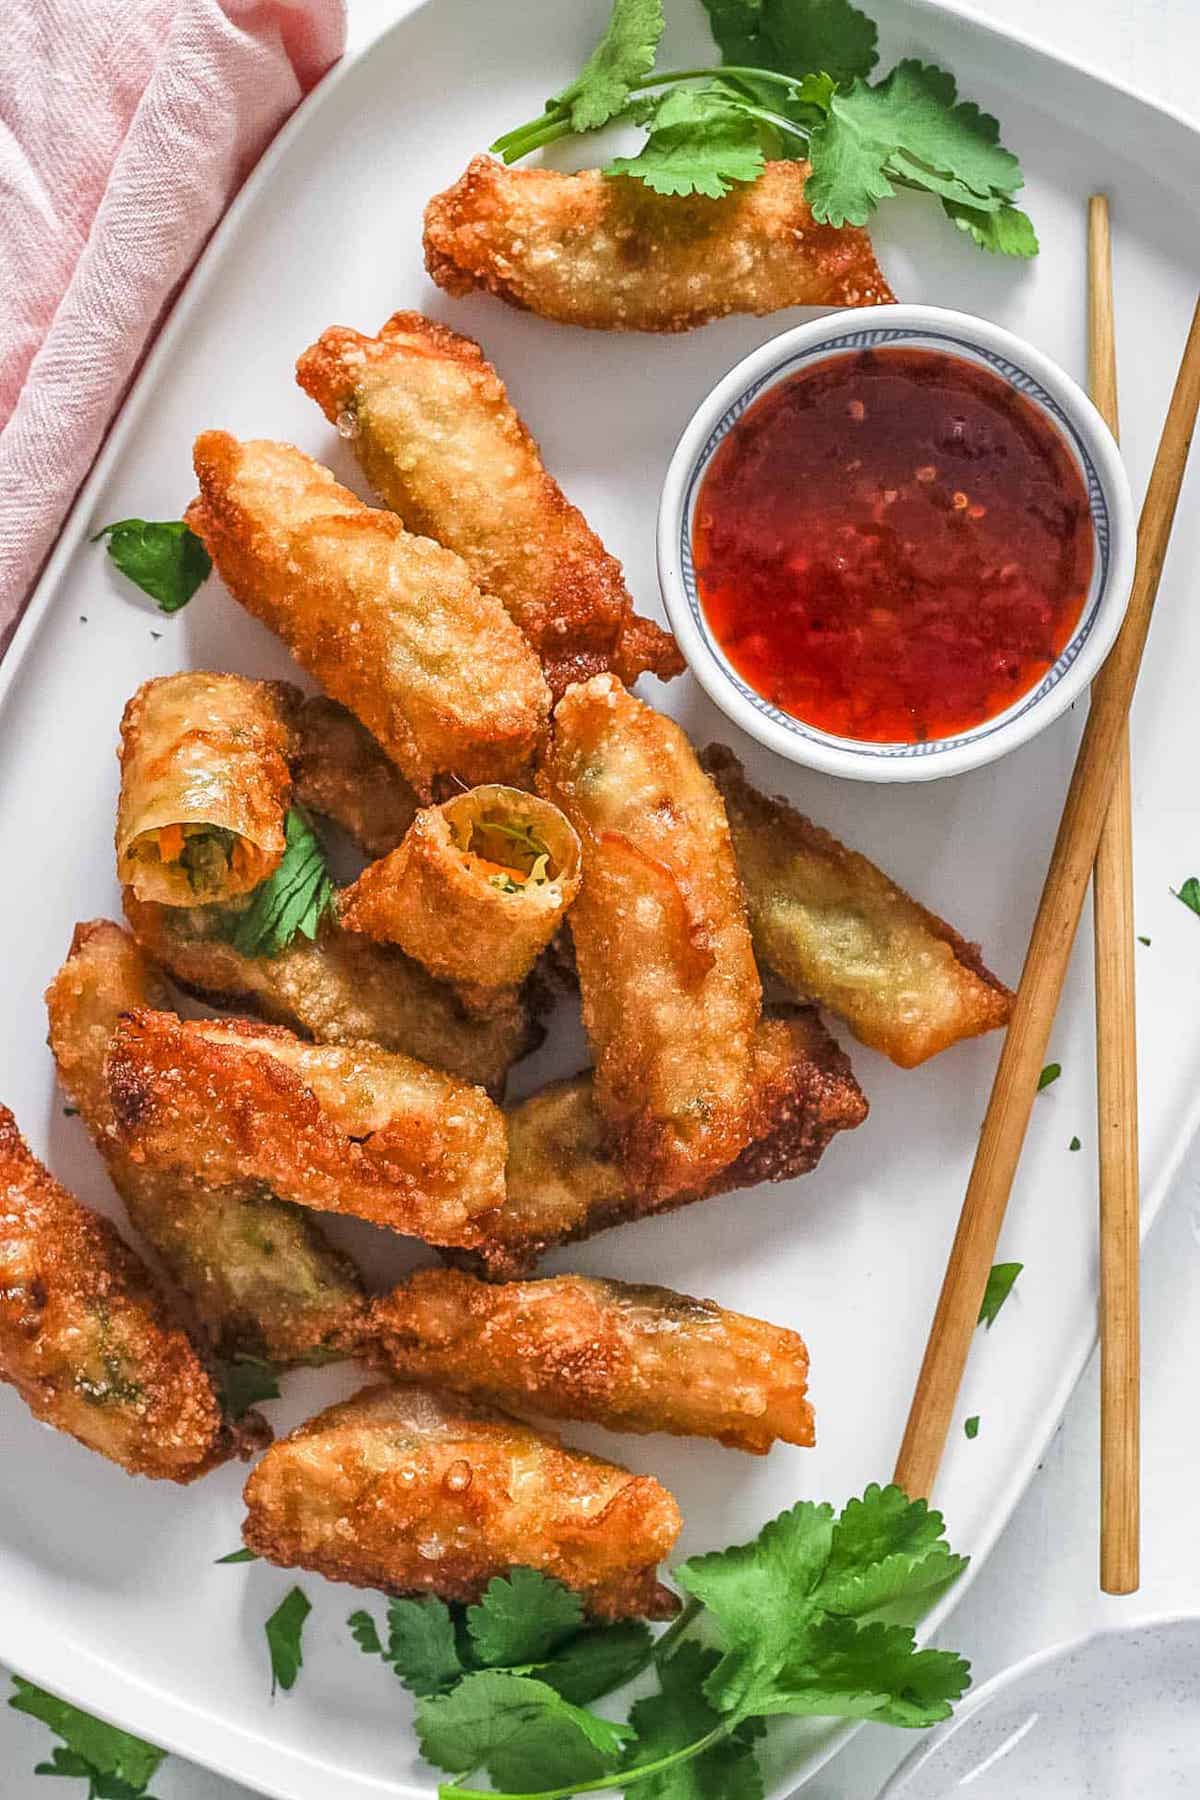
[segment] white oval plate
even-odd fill
[[[1070,1644],[1051,1648],[1001,1672],[961,1705],[955,1717],[932,1732],[895,1773],[878,1800],[1017,1800],[1130,1800],[1131,1796],[1191,1795],[1200,1792],[1200,1618],[1184,1617],[1131,1624],[1091,1634]]]
[[[748,350],[802,315],[730,320],[675,340],[566,331],[482,298],[454,304],[428,286],[420,262],[422,204],[500,129],[529,116],[574,70],[605,15],[605,0],[547,7],[542,0],[439,0],[402,18],[369,52],[331,77],[279,138],[216,236],[123,411],[0,673],[0,929],[4,945],[0,1092],[49,1164],[90,1203],[113,1206],[103,1171],[55,1089],[40,998],[78,919],[117,911],[112,859],[116,727],[124,698],[147,676],[193,665],[273,675],[291,668],[279,644],[212,586],[175,620],[164,620],[114,576],[84,533],[115,517],[175,517],[191,492],[190,441],[203,426],[291,438],[347,472],[345,449],[291,379],[294,355],[332,321],[373,329],[397,306],[422,306],[480,338],[544,446],[548,462],[625,565],[640,606],[655,611],[654,498],[673,443],[701,393]],[[134,1481],[32,1421],[10,1390],[0,1391],[0,1660],[155,1741],[285,1800],[388,1800],[430,1792],[398,1686],[351,1645],[343,1622],[360,1597],[305,1577],[314,1604],[298,1686],[272,1701],[262,1627],[290,1580],[267,1566],[213,1567],[239,1540],[241,1472],[228,1468],[188,1491]],[[680,1556],[744,1537],[802,1494],[840,1500],[891,1470],[996,1058],[995,1038],[966,1045],[907,1075],[860,1048],[853,1053],[873,1114],[811,1177],[609,1234],[554,1260],[558,1266],[668,1283],[803,1329],[811,1350],[820,1447],[751,1460],[711,1445],[566,1433],[662,1477],[679,1494],[687,1520]],[[966,92],[997,111],[1024,159],[1044,252],[1031,271],[982,257],[922,203],[897,202],[876,235],[898,292],[993,317],[1083,374],[1083,196],[1102,177],[1114,195],[1125,449],[1141,492],[1193,301],[1200,139],[1135,99],[942,13],[876,0],[888,58],[909,49],[954,67]],[[1007,1520],[1089,1352],[1095,1307],[1092,1040],[1087,947],[1082,945],[1051,1045],[1063,1078],[1039,1099],[1001,1250],[1027,1268],[995,1328],[977,1341],[939,1491],[956,1545],[981,1560]],[[1200,922],[1167,891],[1200,868],[1200,816],[1192,725],[1200,624],[1190,585],[1200,546],[1194,472],[1180,514],[1136,719],[1138,929],[1154,939],[1139,955],[1145,1193],[1149,1217],[1193,1134],[1200,1060]],[[801,773],[740,744],[755,776],[795,798],[984,945],[994,968],[1015,979],[1073,753],[1076,716],[1001,764],[927,789],[882,790]],[[771,1736],[770,1787],[779,1794],[817,1768],[842,1735],[817,1727]],[[290,1376],[272,1419],[283,1428],[351,1385],[346,1371]],[[650,691],[702,741],[731,731],[690,680]],[[710,53],[698,7],[672,0],[671,63]],[[580,1043],[572,1036],[521,1074],[523,1084],[577,1066]],[[363,1229],[355,1240],[377,1279],[406,1256]],[[983,1417],[974,1443],[960,1429],[970,1413]]]

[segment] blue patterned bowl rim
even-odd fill
[[[806,345],[756,378],[732,401],[710,433],[696,459],[686,487],[680,518],[678,549],[680,576],[697,633],[725,678],[749,707],[794,737],[878,760],[935,758],[985,740],[1028,714],[1056,688],[1089,641],[1109,590],[1111,567],[1111,522],[1107,496],[1091,454],[1072,418],[1039,380],[1018,362],[970,338],[925,326],[858,327]],[[1076,631],[1042,681],[1001,714],[963,734],[914,743],[876,743],[824,733],[776,707],[742,679],[713,640],[699,600],[691,543],[691,528],[697,489],[716,449],[764,389],[775,385],[792,370],[826,355],[862,350],[899,342],[948,348],[991,368],[1017,390],[1038,404],[1055,422],[1075,456],[1085,481],[1093,524],[1094,552],[1091,583]]]

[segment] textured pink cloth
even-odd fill
[[[168,301],[241,182],[285,117],[344,47],[344,0],[5,0],[0,41],[0,646],[5,640]]]

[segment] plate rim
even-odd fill
[[[21,1621],[22,1642],[10,1645],[0,1620],[0,1660],[11,1671],[125,1730],[145,1736],[168,1753],[275,1800],[306,1800],[314,1786],[301,1791],[280,1776],[326,1780],[335,1773],[344,1800],[431,1800],[437,1784],[338,1771],[318,1756],[264,1739],[259,1733],[125,1672],[90,1650],[72,1658],[69,1682],[59,1679],[62,1645],[51,1633],[30,1643],[36,1620]],[[239,232],[243,215],[270,183],[291,147],[352,71],[437,0],[392,0],[392,16],[381,30],[348,48],[301,100],[242,184],[197,256],[113,418],[0,660],[0,710],[4,707],[53,604],[61,578],[87,531],[90,509],[149,403],[162,366],[172,355]],[[1095,1327],[1065,1365],[1023,1462],[1015,1464],[965,1572],[917,1627],[920,1642],[932,1637],[971,1587],[1020,1501],[1096,1346]],[[1053,69],[1068,71],[1176,126],[1200,146],[1200,120],[1081,60],[1064,56],[1033,33],[1003,28],[978,15],[969,0],[902,0],[902,7],[1035,57]],[[1158,1181],[1142,1197],[1139,1237],[1143,1240],[1159,1215],[1200,1128],[1200,1091],[1182,1116]],[[798,1772],[784,1777],[768,1789],[768,1800],[797,1792],[830,1761],[863,1726],[859,1720],[840,1727],[806,1754]],[[233,1763],[226,1753],[234,1747],[250,1753],[254,1766]],[[154,1711],[148,1727],[136,1702],[144,1694]],[[203,1731],[220,1739],[213,1744],[197,1742]]]

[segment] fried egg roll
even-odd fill
[[[761,994],[724,808],[679,726],[629,694],[611,674],[571,688],[556,708],[553,740],[538,774],[539,791],[564,810],[583,844],[583,884],[570,916],[586,1026],[595,1061],[595,1096],[631,1182],[658,1199],[702,1186],[733,1160],[748,1142],[751,1126],[751,1058]]]
[[[569,175],[543,168],[509,168],[487,156],[475,157],[460,180],[427,203],[423,243],[427,271],[438,286],[458,297],[482,288],[513,305],[562,323],[611,330],[680,332],[732,313],[764,314],[797,305],[856,308],[894,300],[864,229],[816,224],[804,197],[808,164],[792,161],[769,162],[756,181],[736,184],[723,198],[661,196],[636,179],[589,170]]]
[[[164,1005],[164,990],[129,934],[111,922],[99,920],[76,926],[69,956],[46,991],[50,1042],[62,1086],[103,1157],[133,1226],[153,1249],[192,1308],[197,1322],[219,1357],[250,1354],[281,1363],[321,1360],[336,1353],[335,1344],[352,1347],[364,1317],[363,1289],[352,1264],[326,1241],[309,1213],[276,1198],[256,1180],[213,1188],[188,1173],[136,1164],[117,1140],[104,1063],[119,1016],[138,1007]]]
[[[751,1089],[751,1141],[734,1162],[701,1187],[661,1202],[631,1183],[614,1154],[596,1101],[591,1072],[546,1086],[507,1112],[509,1145],[506,1205],[490,1219],[486,1239],[467,1255],[449,1251],[446,1258],[494,1280],[526,1275],[548,1249],[642,1217],[769,1181],[789,1179],[812,1171],[835,1133],[860,1125],[869,1109],[846,1058],[811,1008],[790,1008],[780,1016],[763,1018],[755,1034]]]
[[[406,1054],[494,1093],[502,1093],[509,1066],[534,1047],[541,1037],[524,996],[509,993],[484,1016],[468,1014],[452,991],[392,945],[382,945],[325,921],[315,943],[299,935],[276,957],[247,958],[216,934],[212,917],[205,909],[171,909],[140,904],[128,889],[123,900],[129,925],[141,947],[184,991],[220,1009],[247,1011],[320,1042],[346,1044],[364,1041],[384,1050]]]
[[[481,1402],[557,1418],[593,1422],[618,1431],[710,1437],[731,1448],[763,1455],[777,1439],[807,1447],[814,1443],[813,1416],[806,1395],[809,1354],[799,1334],[665,1288],[567,1275],[491,1286],[455,1269],[423,1269],[372,1304],[366,1338],[373,1361],[402,1380],[426,1382]]]
[[[184,1331],[170,1321],[148,1271],[107,1220],[79,1204],[29,1151],[8,1108],[0,1106],[0,1378],[14,1386],[36,1418],[65,1432],[133,1474],[187,1483],[229,1457],[235,1449],[211,1380]]]
[[[534,654],[498,599],[479,591],[462,559],[438,544],[406,532],[395,515],[366,506],[317,463],[292,446],[264,441],[242,442],[215,430],[197,438],[193,457],[201,493],[187,511],[187,522],[203,541],[233,597],[281,636],[300,664],[371,732],[423,799],[430,799],[434,777],[445,772],[469,783],[525,776],[546,726],[550,698]]]
[[[291,763],[294,797],[301,807],[330,819],[372,859],[383,856],[400,844],[420,805],[408,783],[353,714],[325,696],[311,696],[293,714],[293,745]]]
[[[257,1554],[281,1566],[307,1568],[328,1578],[395,1594],[435,1594],[449,1601],[476,1602],[492,1579],[518,1566],[536,1569],[578,1591],[591,1617],[671,1617],[679,1602],[657,1579],[657,1566],[676,1541],[681,1522],[676,1501],[656,1480],[562,1445],[558,1439],[498,1413],[418,1387],[374,1386],[316,1416],[264,1454],[245,1485],[244,1543]]]
[[[127,702],[120,726],[121,783],[116,832],[118,877],[144,900],[176,905],[214,904],[246,893],[274,873],[285,849],[284,823],[290,799],[288,711],[300,695],[283,683],[253,681],[233,674],[186,672],[148,681]]]
[[[368,866],[339,900],[339,919],[347,930],[396,944],[436,976],[453,983],[469,1008],[484,1011],[523,981],[554,936],[580,885],[580,842],[575,830],[555,805],[518,789],[489,785],[469,790],[436,807],[420,811],[400,848]]]
[[[1013,995],[984,965],[979,948],[963,939],[951,926],[917,902],[860,853],[852,851],[779,798],[766,798],[747,781],[738,761],[726,747],[712,745],[701,760],[724,796],[758,959],[798,996],[811,999],[841,1017],[856,1037],[904,1068],[914,1067],[954,1043],[1008,1023]]]
[[[503,1203],[506,1138],[503,1116],[484,1093],[409,1058],[369,1047],[307,1044],[282,1028],[247,1021],[182,1021],[172,1014],[137,1008],[118,1021],[107,1060],[110,1099],[119,1140],[137,1164],[187,1171],[210,1185],[259,1180],[281,1198],[329,1212],[347,1213],[433,1243],[471,1245],[477,1232],[476,1216]]]
[[[498,596],[535,650],[555,698],[572,682],[611,669],[629,686],[647,669],[664,680],[683,671],[683,660],[670,634],[647,619],[635,618],[620,567],[544,467],[538,446],[507,397],[505,386],[477,342],[415,312],[396,313],[373,339],[341,326],[329,329],[299,359],[296,378],[350,441],[367,481],[411,529],[436,539],[463,557],[480,589]]]

